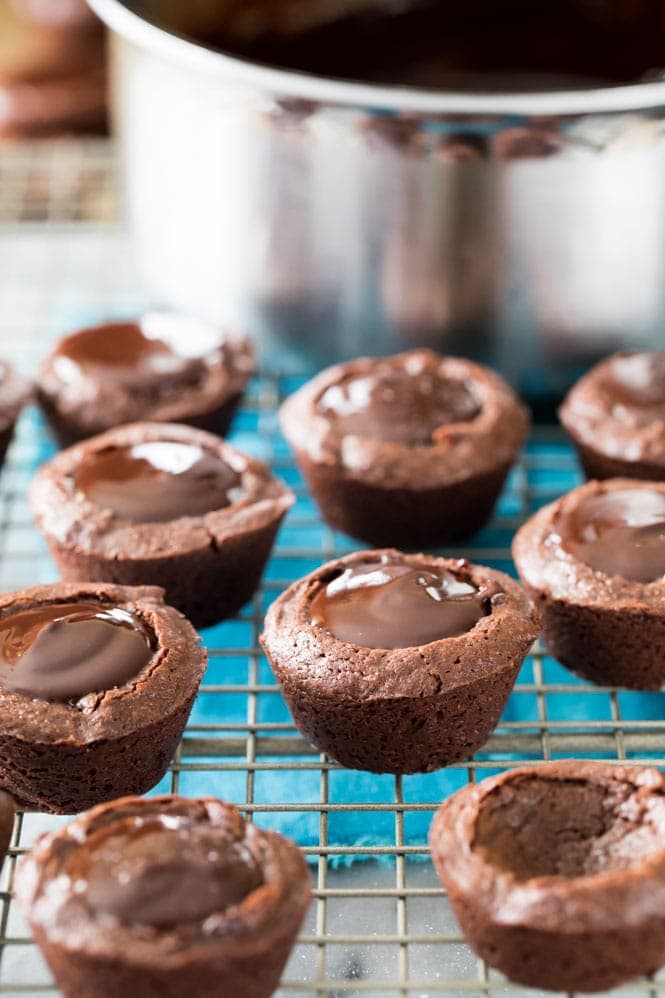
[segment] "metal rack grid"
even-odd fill
[[[258,643],[264,609],[288,582],[353,545],[321,524],[277,429],[276,408],[293,383],[275,374],[256,379],[232,436],[237,445],[265,459],[293,486],[298,498],[279,539],[260,592],[238,618],[206,632],[211,663],[177,757],[158,791],[215,793],[237,803],[253,821],[288,832],[302,845],[314,865],[315,900],[285,975],[280,997],[310,995],[318,998],[459,995],[538,995],[511,984],[480,963],[465,945],[427,858],[426,827],[440,800],[458,786],[522,762],[577,755],[665,765],[665,694],[639,694],[586,685],[536,650],[524,666],[498,731],[473,759],[428,776],[386,777],[347,773],[309,747],[294,729]],[[41,170],[59,156],[50,146],[16,148],[0,158],[0,299],[12,305],[0,313],[0,353],[32,365],[49,340],[81,317],[118,308],[130,310],[141,298],[131,273],[119,264],[127,245],[107,211],[113,195],[100,199],[104,212],[71,226],[82,215],[71,205],[60,225],[48,199],[25,206],[21,193],[31,190],[29,179],[4,186],[3,177]],[[466,547],[446,552],[509,569],[509,543],[515,528],[534,510],[579,481],[572,454],[555,430],[540,429],[512,475],[493,523]],[[34,411],[24,415],[0,483],[0,589],[11,589],[53,578],[53,570],[30,521],[24,492],[36,465],[51,452],[43,426]],[[9,896],[16,860],[40,832],[67,819],[22,814],[17,821],[11,852],[0,881],[0,994],[37,995],[57,992]],[[97,143],[65,147],[62,155],[85,177],[91,155],[101,190],[111,191],[108,148]],[[627,996],[665,995],[665,975],[621,990]],[[93,260],[94,282],[82,281],[80,271]],[[57,267],[44,270],[44,261],[58,259]],[[28,225],[15,226],[18,218],[30,218]],[[64,258],[56,251],[69,246]]]

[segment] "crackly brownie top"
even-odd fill
[[[665,607],[665,484],[628,479],[614,479],[603,482],[591,482],[571,492],[538,512],[522,527],[516,536],[513,549],[520,572],[529,584],[550,594],[555,598],[591,605],[640,606],[661,612]]]
[[[0,714],[4,731],[30,741],[85,740],[94,737],[117,737],[158,720],[164,712],[190,700],[202,676],[207,658],[193,627],[176,610],[163,604],[163,590],[153,587],[128,587],[94,583],[55,583],[0,597]]]
[[[42,366],[39,385],[43,395],[51,399],[62,416],[80,419],[92,434],[109,426],[140,419],[177,420],[218,406],[241,392],[255,366],[253,351],[247,339],[232,339],[216,326],[182,315],[154,312],[133,321],[108,323],[78,331],[60,340]]]
[[[537,634],[531,607],[520,587],[504,574],[482,566],[420,554],[408,555],[390,549],[356,553],[325,565],[294,584],[273,603],[267,615],[262,639],[279,680],[296,677],[329,696],[333,690],[340,698],[361,699],[376,696],[419,696],[476,680],[512,665],[516,655],[525,655]]]
[[[464,789],[443,804],[432,826],[431,846],[445,885],[463,893],[472,893],[478,904],[486,906],[489,917],[533,924],[548,930],[564,930],[569,919],[590,926],[648,918],[665,893],[665,778],[658,770],[584,761],[569,760],[516,769]]]
[[[291,445],[315,461],[340,466],[340,473],[390,485],[408,484],[414,487],[467,477],[514,460],[528,431],[528,413],[499,375],[468,361],[447,357],[422,349],[382,359],[365,358],[325,370],[288,399],[282,409],[282,426]]]
[[[116,428],[64,451],[40,469],[31,487],[31,506],[41,529],[58,543],[115,558],[119,549],[136,557],[161,556],[209,547],[234,534],[259,529],[282,515],[293,503],[292,493],[271,474],[267,465],[248,456],[211,434],[178,424],[138,423]]]
[[[561,421],[574,438],[591,449],[617,459],[636,462],[645,461],[665,465],[665,352],[617,354],[599,363],[572,388],[560,411]]]
[[[279,935],[284,918],[305,907],[310,894],[310,878],[303,856],[290,840],[245,822],[235,807],[211,798],[198,800],[159,796],[152,799],[128,798],[96,807],[53,834],[41,838],[17,871],[16,893],[20,905],[29,910],[31,919],[51,938],[63,939],[67,946],[143,963],[177,962],[195,947],[234,947],[249,937]]]

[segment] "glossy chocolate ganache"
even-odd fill
[[[187,816],[174,814],[143,817],[132,815],[110,824],[99,826],[88,839],[82,852],[72,852],[66,872],[81,885],[79,895],[94,915],[112,917],[126,925],[145,925],[164,930],[184,923],[201,922],[240,903],[263,883],[263,874],[256,860],[242,844],[220,840],[219,832],[215,827],[198,822]]]
[[[36,699],[59,701],[77,700],[90,693],[104,691],[123,685],[138,675],[154,655],[154,638],[139,618],[127,609],[90,602],[51,603],[20,611],[0,619],[0,686],[9,691],[21,693]]]
[[[389,649],[416,647],[445,638],[458,636],[471,630],[480,619],[491,612],[491,598],[500,591],[496,586],[478,587],[448,571],[436,572],[391,559],[362,562],[347,568],[316,595],[311,606],[311,618],[314,625],[325,628],[339,640],[362,647]]]
[[[558,527],[563,548],[596,571],[642,583],[650,583],[665,577],[665,494],[649,487],[612,490],[589,497],[561,519]]]
[[[661,0],[490,0],[339,0],[282,0],[278,5],[264,0],[219,0],[193,5],[151,0],[135,0],[135,7],[170,27],[216,48],[256,61],[319,75],[379,83],[474,91],[548,90],[619,84],[655,77],[665,64],[665,8]]]
[[[103,377],[122,384],[127,388],[145,389],[153,385],[156,391],[163,387],[164,382],[194,383],[202,377],[205,370],[204,358],[211,356],[222,348],[221,338],[215,328],[185,317],[154,313],[146,315],[140,322],[125,322],[94,327],[72,334],[61,341],[53,355],[53,371],[64,384],[72,384],[88,376]]]
[[[74,483],[78,492],[97,505],[110,511],[120,518],[136,523],[168,522],[184,516],[199,516],[229,506],[242,497],[241,475],[218,456],[197,445],[165,440],[139,443],[132,446],[110,446],[89,455],[74,474]]]
[[[371,373],[348,378],[326,389],[317,402],[317,409],[330,420],[339,435],[356,435],[376,440],[393,442],[411,446],[423,446],[433,443],[438,427],[455,423],[471,421],[480,413],[480,406],[471,387],[461,380],[440,377],[437,372],[423,370],[420,366],[416,372],[386,363]]]

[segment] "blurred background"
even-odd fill
[[[0,0],[0,135],[5,141],[38,136],[50,137],[65,133],[90,132],[103,133],[107,126],[105,53],[102,27],[83,0]]]
[[[109,27],[107,84],[104,30],[82,0],[0,0],[0,173],[23,177],[25,213],[91,212],[91,219],[118,220],[118,200],[108,200],[116,161],[133,270],[147,304],[194,313],[255,337],[264,366],[300,374],[336,360],[426,345],[495,365],[545,418],[578,376],[608,351],[662,346],[665,321],[665,51],[665,6],[655,1],[562,0],[535,5],[524,0],[451,2],[432,0],[192,0],[90,0]],[[104,143],[110,112],[118,142]]]

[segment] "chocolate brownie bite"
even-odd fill
[[[405,548],[429,547],[473,534],[487,521],[529,430],[528,412],[498,375],[469,361],[438,355],[424,348],[383,359],[361,359],[327,369],[286,400],[282,408],[282,428],[324,518],[333,527],[376,546],[393,545]]]
[[[128,798],[97,807],[52,834],[43,836],[17,867],[14,895],[59,986],[68,998],[116,998],[120,995],[201,998],[217,995],[268,998],[275,989],[311,899],[311,878],[303,855],[291,840],[245,822],[235,807],[211,798],[156,797],[151,800]]]
[[[560,419],[575,446],[587,477],[600,480],[612,477],[629,477],[665,482],[665,352],[643,353],[619,353],[599,363],[571,389],[559,412]]]
[[[427,772],[469,756],[485,742],[498,722],[521,665],[537,635],[530,606],[519,586],[504,574],[469,563],[390,550],[359,552],[325,565],[287,589],[269,609],[261,641],[298,729],[311,744],[348,768],[391,773]]]
[[[156,588],[132,588],[88,583],[76,585],[59,583],[0,596],[0,785],[25,809],[69,814],[125,794],[146,792],[162,778],[178,744],[205,669],[206,655],[192,626],[176,610],[164,604],[162,591]]]
[[[190,317],[167,313],[150,313],[135,321],[109,323],[81,330],[61,339],[43,363],[40,374],[39,401],[60,444],[66,446],[121,424],[143,420],[186,423],[223,436],[227,433],[247,382],[255,368],[254,353],[248,340],[228,338],[218,327]]]
[[[625,479],[615,479],[604,482],[590,482],[540,510],[518,531],[513,544],[513,556],[523,584],[538,608],[543,638],[549,652],[571,670],[596,683],[645,690],[659,689],[665,680],[665,484]]]
[[[32,385],[9,364],[5,361],[0,361],[0,468],[1,468],[14,435],[15,426],[22,409],[31,399],[33,392]]]
[[[564,992],[604,992],[634,978],[655,973],[665,962],[665,778],[659,770],[571,760],[525,767],[467,786],[442,804],[429,832],[433,860],[469,945],[486,962],[520,984]]]
[[[294,500],[292,493],[272,475],[266,465],[247,456],[212,434],[177,424],[139,423],[117,428],[64,451],[39,470],[30,490],[31,507],[37,524],[45,538],[62,578],[67,581],[89,579],[130,585],[155,584],[165,589],[167,602],[181,610],[198,627],[210,626],[236,613],[254,594],[282,520]]]

